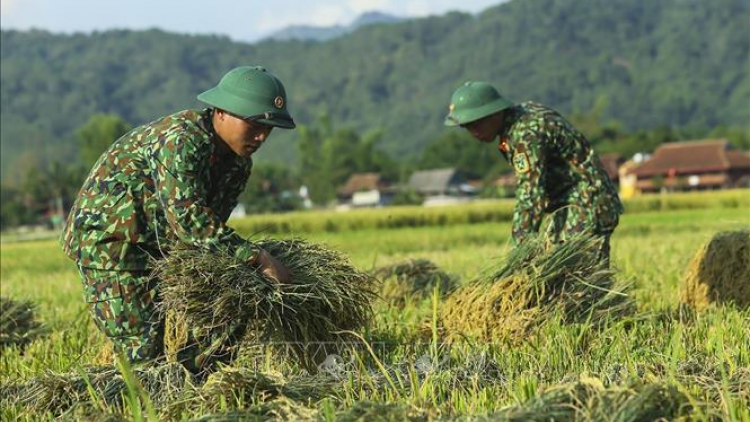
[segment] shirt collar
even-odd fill
[[[498,133],[500,139],[507,139],[509,133],[512,127],[524,113],[523,105],[519,104],[511,107],[505,110],[504,113],[503,124]]]

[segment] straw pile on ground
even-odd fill
[[[440,320],[449,340],[455,340],[466,337],[478,338],[487,341],[520,341],[546,321],[558,319],[565,323],[588,322],[596,324],[631,313],[634,309],[632,300],[627,294],[630,285],[616,281],[613,270],[598,259],[599,243],[595,238],[579,235],[562,244],[555,244],[542,237],[531,238],[511,251],[504,265],[497,270],[457,290],[447,298]]]
[[[114,409],[123,409],[123,397],[127,396],[128,387],[126,379],[114,365],[93,367],[85,367],[76,372],[66,373],[57,373],[49,372],[31,379],[25,382],[7,383],[0,384],[0,403],[3,407],[10,406],[18,406],[39,411],[48,411],[55,415],[60,415],[80,406],[85,408],[95,402]],[[143,389],[155,406],[160,407],[183,398],[198,381],[183,366],[176,363],[132,369],[133,377],[138,386]]]
[[[188,421],[191,422],[223,422],[278,421],[310,421],[321,422],[332,419],[318,409],[310,408],[285,399],[277,399],[267,403],[263,403],[245,410],[210,414]],[[351,408],[337,411],[333,420],[340,422],[427,422],[435,419],[428,418],[423,410],[404,404],[378,403],[367,401],[362,401],[354,404]],[[465,418],[463,420],[469,421],[471,419]],[[449,421],[444,418],[440,420]]]
[[[435,288],[439,289],[441,296],[449,293],[454,290],[458,282],[457,276],[445,272],[432,262],[426,259],[414,259],[379,268],[374,272],[374,276],[382,281],[379,294],[382,299],[392,304],[403,305],[409,300],[430,298]]]
[[[735,231],[718,233],[698,250],[689,265],[681,292],[681,302],[697,310],[703,310],[712,304],[731,303],[742,309],[750,308],[750,230]]]
[[[291,400],[282,397],[268,402],[261,403],[241,411],[233,411],[207,414],[197,418],[188,420],[188,422],[253,422],[280,421],[284,422],[289,421],[321,421],[325,419],[318,417],[319,411],[316,409],[301,405]]]
[[[576,421],[615,421],[648,422],[660,420],[672,420],[689,417],[692,413],[692,408],[687,397],[674,386],[663,384],[636,384],[629,386],[611,386],[606,389],[601,381],[595,378],[582,377],[580,381],[553,387],[530,399],[522,405],[502,410],[485,418],[479,418],[478,421],[512,422],[517,421],[555,421],[559,422]]]
[[[270,403],[266,407],[255,409],[266,413],[278,408],[280,401],[305,403],[319,400],[325,396],[332,395],[341,388],[341,381],[311,376],[287,379],[279,375],[261,373],[246,369],[223,367],[204,379],[194,376],[177,362],[132,369],[124,373],[133,375],[131,382],[115,365],[85,367],[70,373],[57,373],[49,372],[24,382],[0,383],[0,407],[19,407],[40,413],[49,412],[56,416],[69,415],[98,417],[110,415],[101,410],[121,414],[129,404],[126,400],[131,389],[141,389],[143,396],[147,396],[161,420],[183,420],[183,415],[217,412],[223,409],[243,407],[251,403]]]
[[[4,297],[0,297],[0,347],[16,345],[22,347],[26,345],[39,335],[44,332],[42,325],[35,319],[34,310],[35,307],[33,303],[28,301],[17,301]]]
[[[434,410],[424,409],[403,403],[388,403],[365,401],[356,402],[350,408],[338,410],[335,414],[335,421],[380,421],[384,422],[401,421],[423,422],[438,421],[446,422],[453,421],[491,422],[542,421],[576,422],[585,421],[614,421],[647,422],[666,420],[689,420],[693,410],[688,398],[674,386],[666,384],[647,384],[639,383],[626,386],[606,386],[596,378],[583,377],[580,381],[550,387],[521,405],[510,407],[486,416],[461,416],[439,415]],[[331,419],[316,409],[311,409],[292,401],[276,399],[247,410],[212,414],[192,420],[206,422],[224,422],[264,420],[300,420],[321,421]]]
[[[300,240],[265,240],[255,243],[280,261],[291,271],[292,281],[286,285],[264,278],[261,272],[236,258],[228,251],[213,252],[197,248],[177,248],[167,257],[158,261],[154,273],[161,281],[162,307],[178,316],[167,319],[165,344],[169,349],[178,350],[187,339],[187,328],[209,332],[213,330],[246,329],[250,338],[258,342],[277,342],[300,346],[291,350],[305,363],[309,358],[305,345],[317,342],[336,342],[339,338],[337,331],[359,329],[366,325],[372,314],[371,304],[375,297],[372,277],[355,269],[343,255],[319,245]]]
[[[133,374],[143,392],[149,396],[159,420],[184,420],[186,415],[204,415],[195,421],[298,420],[327,420],[314,403],[325,397],[341,399],[342,386],[353,381],[317,376],[302,376],[287,379],[279,375],[258,373],[247,369],[223,368],[210,375],[202,384],[177,364],[133,370]],[[591,421],[608,420],[639,421],[668,420],[688,416],[692,410],[687,398],[671,384],[638,382],[606,387],[601,380],[583,375],[578,381],[548,387],[521,405],[507,408],[485,417],[439,417],[431,412],[404,404],[388,403],[358,402],[350,409],[341,409],[336,414],[336,420],[405,420],[548,421]],[[39,412],[46,410],[64,416],[92,414],[118,421],[125,408],[128,393],[125,378],[113,367],[85,368],[76,373],[43,375],[21,384],[3,385],[0,389],[3,406],[21,406]],[[445,379],[439,371],[417,376],[429,376],[432,383],[439,382],[447,395],[460,386],[468,389],[497,388],[498,384],[477,383],[465,378],[457,384]],[[352,375],[354,380],[364,376],[372,388],[385,389],[390,382],[406,391],[413,391],[409,380],[391,372],[392,381],[378,380],[365,373]],[[450,378],[464,369],[451,367]],[[704,408],[703,412],[711,416],[711,408]]]
[[[380,422],[426,422],[433,419],[427,412],[419,408],[405,404],[397,403],[381,403],[366,401],[362,401],[354,404],[351,408],[337,412],[336,417],[336,421],[341,422],[357,422],[361,421]]]

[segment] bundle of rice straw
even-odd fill
[[[22,347],[29,343],[40,334],[44,332],[42,325],[35,319],[34,312],[35,305],[29,301],[18,301],[0,296],[0,347],[15,345]]]
[[[262,403],[247,410],[209,414],[189,421],[190,422],[220,422],[279,421],[323,421],[331,419],[318,409],[302,406],[297,403],[284,398],[280,398],[266,403]],[[354,404],[351,408],[337,411],[333,420],[341,422],[362,422],[366,421],[381,422],[425,422],[438,419],[428,418],[426,412],[408,405],[395,403],[379,403],[368,401],[362,401]],[[450,420],[444,418],[440,420]],[[461,420],[471,420],[465,418]]]
[[[178,316],[167,320],[165,345],[177,351],[186,340],[188,328],[207,332],[240,328],[247,330],[254,341],[264,342],[271,341],[292,345],[291,351],[305,364],[309,358],[306,344],[318,342],[334,342],[339,339],[336,331],[361,329],[372,317],[371,303],[376,296],[373,290],[373,278],[353,267],[344,256],[323,246],[300,240],[263,240],[256,243],[287,267],[292,275],[292,282],[281,284],[267,279],[258,270],[239,260],[228,251],[213,252],[197,248],[178,248],[156,263],[154,274],[161,282],[162,307]]]
[[[688,270],[681,289],[681,302],[698,311],[703,310],[713,303],[731,303],[742,309],[750,308],[750,230],[738,230],[740,231],[720,232],[715,235],[696,252],[689,265]]]
[[[295,421],[321,421],[325,419],[319,416],[319,410],[301,405],[286,398],[282,397],[268,402],[260,403],[245,410],[241,410],[208,414],[194,419],[191,419],[187,422],[236,422]]]
[[[381,403],[369,401],[358,401],[351,408],[337,412],[335,420],[339,422],[356,422],[360,421],[383,422],[399,421],[400,422],[425,422],[438,419],[419,408],[405,404],[399,403]]]
[[[65,373],[48,372],[24,382],[4,383],[0,386],[0,403],[3,407],[10,406],[18,406],[39,412],[47,411],[59,415],[79,406],[91,405],[95,399],[114,409],[120,409],[124,406],[123,397],[127,395],[127,384],[120,371],[113,364],[104,366],[85,367],[77,372]],[[197,381],[182,365],[175,363],[137,368],[131,370],[139,385],[148,395],[157,408],[180,399],[193,388]]]
[[[262,373],[246,368],[223,367],[208,376],[205,382],[182,400],[171,406],[167,413],[175,415],[183,414],[196,414],[214,412],[245,407],[248,403],[264,403],[279,400],[294,400],[303,403],[320,401],[325,396],[332,395],[341,390],[341,382],[310,375],[287,379],[279,374]]]
[[[479,421],[511,422],[516,421],[555,421],[559,422],[590,421],[615,421],[648,422],[660,420],[674,420],[691,416],[693,410],[687,397],[674,386],[663,384],[635,384],[627,387],[613,386],[606,388],[600,380],[583,376],[579,382],[551,387],[537,396],[530,399],[522,405],[504,409],[485,418],[475,419]]]
[[[486,276],[458,289],[447,298],[441,317],[441,322],[449,340],[454,340],[468,336],[488,341],[509,340],[518,342],[546,321],[557,318],[566,323],[583,322],[600,323],[611,318],[629,314],[634,308],[632,300],[626,293],[630,286],[615,280],[614,272],[606,263],[599,261],[599,240],[583,235],[577,235],[562,244],[553,243],[541,236],[530,238],[510,252],[504,265]]]
[[[454,275],[448,274],[432,262],[426,259],[414,259],[379,268],[373,274],[382,281],[379,296],[390,304],[403,305],[408,299],[422,299],[431,297],[436,286],[442,296],[456,289],[458,278]]]

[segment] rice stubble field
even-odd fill
[[[138,393],[118,415],[126,420],[162,419],[241,420],[251,414],[261,418],[333,420],[451,420],[546,420],[552,415],[554,420],[653,420],[660,416],[654,409],[689,420],[750,420],[750,310],[720,305],[697,313],[679,304],[680,286],[694,253],[717,232],[750,228],[750,206],[746,190],[671,202],[663,197],[643,199],[632,204],[612,239],[612,262],[619,279],[633,284],[634,315],[595,326],[585,323],[568,324],[551,317],[535,334],[520,341],[483,342],[471,340],[447,343],[442,337],[439,317],[444,300],[438,292],[408,299],[396,306],[386,301],[376,301],[373,324],[362,332],[350,335],[361,344],[345,361],[319,367],[321,374],[313,375],[292,361],[245,355],[221,373],[254,376],[253,394],[237,395],[216,379],[206,402],[162,409],[141,393],[149,389],[134,382]],[[230,223],[245,235],[258,237],[303,238],[347,254],[356,268],[366,271],[411,259],[428,259],[466,284],[502,262],[509,249],[510,222],[492,211],[492,203],[433,210],[407,209],[360,211],[354,214],[312,213],[304,216],[305,228],[295,215],[250,217]],[[96,363],[104,342],[86,312],[75,264],[65,257],[54,240],[26,242],[4,242],[0,247],[0,275],[3,296],[35,302],[37,315],[47,329],[46,334],[22,348],[5,347],[0,355],[0,374],[4,384],[26,381],[47,372],[70,373]],[[2,420],[42,420],[55,418],[52,412],[9,406],[2,408]],[[260,389],[257,377],[262,375],[270,388]],[[70,412],[63,416],[83,420],[83,413]],[[113,412],[109,407],[99,406],[101,413]],[[668,403],[677,403],[677,409],[663,408]],[[507,202],[494,205],[505,211]],[[224,414],[213,419],[208,414]]]

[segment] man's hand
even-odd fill
[[[266,278],[279,283],[289,283],[291,280],[291,275],[289,271],[281,262],[270,255],[271,254],[261,248],[255,261],[258,268]]]

